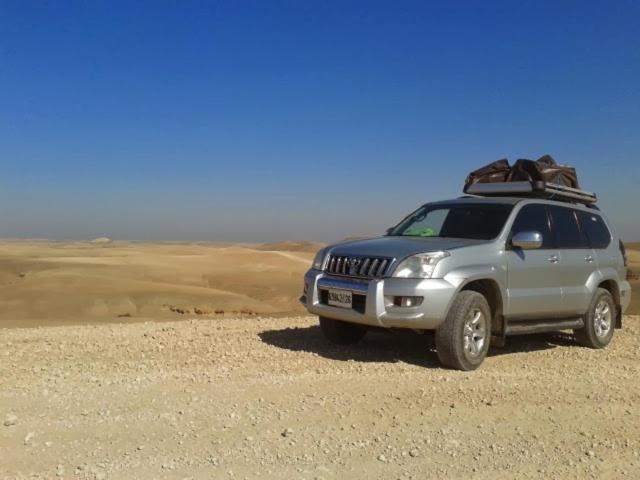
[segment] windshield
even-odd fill
[[[490,240],[495,238],[501,231],[513,207],[509,204],[457,203],[459,204],[428,204],[420,208],[405,219],[388,234],[392,236],[439,237]]]

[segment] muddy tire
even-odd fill
[[[320,317],[319,320],[321,329],[325,337],[332,343],[342,345],[349,345],[358,343],[363,338],[366,333],[366,328],[360,325],[324,317]]]
[[[480,293],[473,291],[461,291],[455,299],[445,320],[436,331],[436,347],[438,357],[442,365],[455,369],[466,371],[473,370],[479,367],[488,352],[491,333],[491,310],[485,297]]]
[[[602,288],[598,288],[591,303],[584,320],[585,324],[583,328],[574,330],[574,335],[579,344],[589,348],[601,349],[607,346],[610,342],[613,336],[617,314],[617,306],[610,292]]]

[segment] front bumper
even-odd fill
[[[338,277],[327,275],[322,271],[311,269],[305,275],[305,294],[300,300],[310,313],[334,319],[378,327],[390,328],[435,329],[444,321],[452,301],[457,291],[457,287],[443,279],[415,279],[389,278],[366,280]],[[323,303],[321,292],[330,288],[343,289],[364,297],[364,304],[358,310],[335,307]],[[393,305],[393,296],[414,296],[423,297],[422,305],[411,307],[401,307]]]

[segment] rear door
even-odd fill
[[[578,218],[581,228],[586,234],[589,240],[591,248],[596,252],[596,260],[600,268],[617,268],[620,264],[619,249],[613,248],[613,254],[607,256],[607,249],[611,246],[612,236],[601,215],[594,212],[581,211],[577,211]]]
[[[555,247],[546,206],[542,204],[529,204],[522,207],[513,223],[506,251],[507,261],[507,292],[508,296],[506,314],[511,319],[531,319],[555,316],[562,307],[562,298],[561,283],[558,275],[559,267],[559,254]],[[510,247],[510,240],[513,235],[522,231],[537,231],[543,236],[543,243],[541,249],[523,250]]]
[[[585,232],[580,227],[577,217],[577,211],[569,207],[549,205],[548,209],[550,214],[552,229],[555,235],[556,245],[559,252],[559,267],[557,273],[561,283],[562,297],[562,307],[558,312],[567,315],[580,315],[585,313],[591,301],[592,296],[587,286],[587,281],[591,274],[597,267],[595,252],[592,250]]]

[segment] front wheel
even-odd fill
[[[325,337],[332,343],[343,345],[357,344],[366,334],[366,328],[360,325],[324,317],[320,317],[319,320],[321,329]]]
[[[485,297],[480,293],[473,291],[462,291],[456,297],[445,320],[436,332],[436,346],[438,358],[443,365],[456,369],[466,371],[473,370],[479,367],[488,352],[491,330],[491,310]]]
[[[610,342],[613,336],[617,311],[616,305],[611,293],[607,290],[602,288],[598,288],[584,319],[584,327],[574,331],[574,335],[577,341],[582,345],[590,348],[599,349],[606,347]]]

